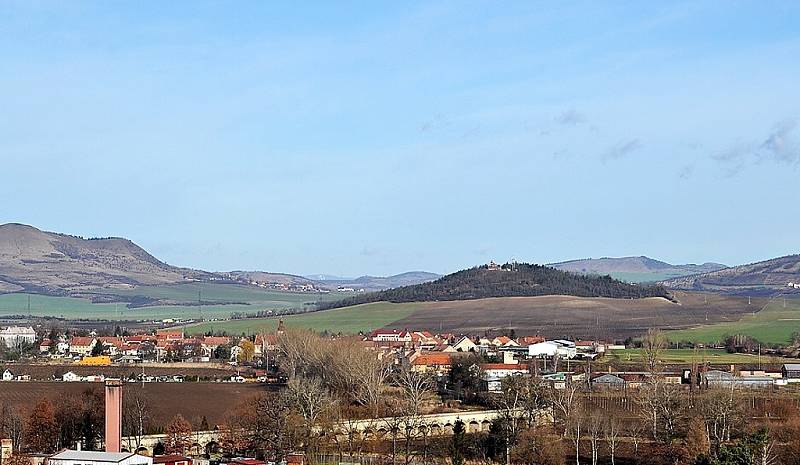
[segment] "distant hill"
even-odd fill
[[[339,301],[322,304],[321,308],[332,308],[379,301],[400,302],[410,302],[479,299],[493,297],[523,297],[549,295],[568,295],[580,297],[636,298],[653,297],[671,298],[669,294],[663,287],[655,285],[645,286],[620,282],[607,276],[585,275],[570,273],[546,266],[531,264],[507,264],[497,269],[493,269],[486,265],[460,271],[430,282],[360,295]]]
[[[616,258],[610,257],[582,259],[556,263],[549,265],[559,270],[586,274],[609,275],[617,279],[630,282],[653,282],[673,278],[717,271],[726,268],[726,265],[714,263],[674,265],[644,256],[636,257],[622,257]]]
[[[665,286],[676,289],[701,290],[736,294],[769,295],[780,293],[800,293],[800,255],[790,255],[745,265],[736,266],[708,273],[666,280],[661,283]],[[799,287],[789,287],[790,282]]]
[[[301,292],[315,292],[347,287],[359,290],[373,291],[415,284],[436,279],[439,275],[423,272],[412,272],[386,277],[365,276],[352,280],[314,280],[290,274],[256,271],[208,272],[169,265],[159,260],[131,241],[123,238],[90,238],[43,231],[28,225],[9,223],[0,226],[0,293],[25,292],[50,295],[88,296],[96,301],[113,301],[121,298],[118,290],[125,290],[127,295],[133,295],[128,291],[133,288],[196,282],[212,282],[222,284],[256,285],[271,290]]]
[[[258,271],[230,271],[232,272],[217,273],[235,281],[279,284],[294,285],[316,285],[317,281],[300,276],[289,274]]]
[[[412,271],[385,277],[367,276],[363,276],[353,279],[328,279],[317,282],[321,285],[333,289],[345,287],[369,292],[419,284],[432,281],[442,276],[434,273],[419,271]]]
[[[0,292],[12,292],[21,291],[57,295],[69,294],[92,288],[126,288],[134,286],[168,284],[209,279],[213,274],[200,271],[172,266],[157,259],[129,240],[121,238],[109,238],[87,239],[81,237],[42,231],[32,226],[12,223],[0,225]]]
[[[302,277],[314,281],[343,281],[352,280],[353,278],[324,274],[317,274],[313,275],[306,275]]]

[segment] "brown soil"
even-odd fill
[[[496,333],[513,328],[517,335],[542,335],[549,338],[572,338],[622,340],[630,336],[640,335],[650,328],[679,329],[706,323],[737,321],[744,315],[762,307],[765,299],[754,299],[750,306],[746,297],[735,297],[677,291],[674,295],[678,302],[674,303],[662,298],[632,299],[584,298],[566,296],[519,297],[418,303],[420,309],[404,319],[391,323],[393,328],[426,329],[436,332],[471,333],[475,334]]]
[[[223,423],[227,412],[231,410],[241,401],[262,392],[266,389],[263,385],[252,383],[149,383],[144,385],[129,383],[124,384],[123,403],[126,395],[131,395],[135,392],[142,392],[149,398],[153,425],[165,426],[178,412],[198,428],[204,415],[211,426]],[[28,382],[0,382],[0,406],[7,404],[26,411],[44,396],[54,401],[57,397],[71,394],[78,395],[88,389],[103,390],[102,384],[98,383]]]

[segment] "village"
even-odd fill
[[[104,389],[105,420],[123,424],[99,434],[68,433],[90,413],[73,413],[78,418],[69,421],[70,398],[43,396],[26,408],[3,403],[4,462],[16,465],[92,465],[104,463],[188,465],[199,464],[265,465],[269,463],[368,462],[400,454],[407,463],[433,463],[450,452],[448,444],[462,434],[474,441],[504,441],[523,448],[522,431],[550,431],[554,438],[578,436],[573,446],[579,451],[601,446],[580,437],[582,429],[595,428],[599,439],[601,428],[622,428],[607,418],[619,418],[620,424],[640,425],[643,413],[656,415],[650,435],[633,429],[624,434],[640,436],[654,447],[667,435],[674,442],[684,433],[667,424],[665,401],[678,413],[699,402],[714,402],[722,392],[731,399],[726,408],[740,415],[763,415],[766,399],[793,395],[800,384],[800,365],[792,363],[736,366],[705,363],[677,364],[664,362],[669,349],[663,333],[653,329],[636,342],[641,358],[623,364],[611,354],[629,349],[625,344],[593,340],[548,339],[535,335],[500,334],[492,337],[382,328],[359,336],[334,336],[287,328],[281,320],[276,331],[252,336],[188,335],[180,328],[165,328],[138,334],[101,335],[91,332],[81,335],[33,327],[10,327],[0,330],[6,355],[15,359],[1,363],[0,394],[12,386],[86,386],[77,403],[89,412]],[[170,394],[198,406],[190,423],[178,412],[174,417],[144,420],[145,412],[161,409],[159,398],[148,394],[147,385],[170,387]],[[257,387],[236,400],[237,404],[214,416],[197,396],[211,385]],[[41,428],[39,415],[51,415],[48,426],[63,431],[53,440],[42,439],[32,431]],[[114,406],[116,387],[129,393],[125,407]],[[264,434],[283,436],[286,443],[264,442]],[[262,416],[286,415],[284,419],[261,423]],[[502,460],[513,451],[497,450],[495,460]],[[120,434],[125,431],[119,446],[106,439]],[[506,438],[509,422],[520,430]],[[218,367],[198,376],[198,367]],[[406,443],[401,453],[396,449],[398,440]]]
[[[104,382],[106,377],[101,367],[131,366],[130,376],[125,380],[133,382],[184,382],[187,378],[180,372],[182,367],[221,365],[237,370],[232,375],[202,381],[281,383],[278,371],[279,337],[288,334],[281,320],[277,332],[249,337],[186,335],[182,329],[161,329],[150,333],[101,336],[94,332],[81,336],[49,331],[41,338],[32,327],[9,327],[0,329],[0,341],[6,349],[25,354],[24,362],[80,367],[84,375],[68,370],[41,381],[85,382]],[[586,340],[548,340],[540,336],[523,336],[514,338],[504,335],[492,337],[391,329],[380,329],[354,338],[361,347],[396,366],[408,366],[411,370],[432,375],[443,385],[454,364],[469,363],[469,368],[481,381],[481,390],[488,392],[499,391],[502,379],[511,376],[537,376],[561,386],[566,378],[583,382],[596,389],[634,389],[646,382],[650,374],[644,369],[625,370],[612,368],[605,355],[626,348],[625,344]],[[800,364],[786,363],[779,367],[753,367],[685,366],[669,366],[673,370],[659,373],[668,383],[682,384],[738,386],[752,388],[771,388],[800,382]],[[7,361],[0,377],[3,382],[32,381],[32,375],[15,369],[15,362]],[[152,366],[174,367],[174,374],[148,375],[144,368]],[[96,373],[85,373],[92,367],[98,368]]]

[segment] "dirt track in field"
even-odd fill
[[[462,301],[445,301],[419,303],[420,309],[408,317],[392,323],[390,327],[395,328],[477,334],[496,333],[513,328],[517,335],[540,335],[550,338],[571,338],[623,340],[628,337],[640,335],[650,328],[680,329],[702,324],[738,320],[744,315],[758,310],[766,303],[765,299],[753,299],[749,306],[747,297],[733,297],[685,292],[673,292],[679,303],[674,303],[660,298],[634,299],[583,298],[567,296],[497,298]]]

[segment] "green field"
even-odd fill
[[[176,285],[144,287],[121,290],[102,290],[103,294],[127,297],[140,296],[168,300],[179,305],[158,305],[136,308],[127,308],[125,303],[92,303],[89,299],[22,294],[8,294],[0,295],[0,316],[17,315],[49,316],[71,319],[88,319],[135,320],[179,318],[229,318],[234,312],[253,313],[264,310],[301,309],[308,304],[319,301],[340,299],[350,294],[334,293],[329,294],[277,292],[242,285],[207,283],[192,283]],[[237,302],[237,304],[214,304],[197,306],[198,296],[205,302]],[[28,308],[30,298],[30,311]]]
[[[786,299],[785,306],[782,298],[772,299],[762,310],[751,315],[747,315],[738,321],[707,325],[683,330],[669,331],[667,335],[671,341],[689,341],[707,343],[713,343],[722,342],[728,335],[746,335],[754,338],[761,342],[771,344],[785,344],[790,342],[792,333],[800,331],[800,299]]]
[[[417,310],[417,304],[399,304],[380,302],[310,313],[306,314],[285,316],[283,319],[287,327],[307,329],[337,333],[355,334],[361,331],[368,331],[383,327],[408,316]],[[208,332],[222,332],[235,335],[274,331],[278,323],[278,318],[267,318],[211,322],[207,322],[187,327],[186,332],[192,334],[200,334]]]
[[[759,359],[757,355],[749,354],[730,354],[721,349],[699,349],[696,351],[692,349],[668,349],[663,352],[661,359],[664,363],[673,364],[689,364],[693,362],[701,363],[706,362],[713,364],[734,364],[757,363]],[[610,351],[607,355],[608,361],[631,362],[637,363],[642,362],[641,349],[625,349]],[[769,357],[764,356],[760,358],[762,363],[770,363],[774,361]],[[778,363],[785,363],[787,359],[780,358]]]

